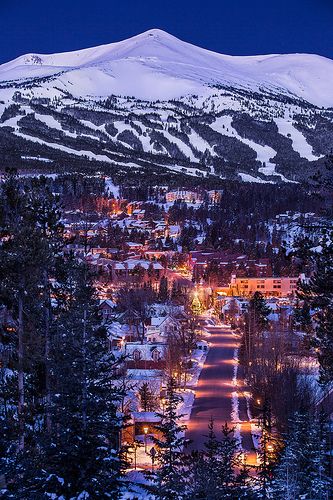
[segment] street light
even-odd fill
[[[145,453],[147,453],[147,439],[148,427],[145,427],[143,428],[144,432],[144,441],[145,449]]]

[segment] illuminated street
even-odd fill
[[[234,385],[234,369],[236,362],[234,359],[235,350],[238,346],[238,339],[229,328],[221,326],[210,326],[205,328],[211,334],[210,341],[210,347],[205,364],[202,370],[196,392],[196,396],[188,426],[187,437],[193,441],[188,448],[189,450],[196,449],[203,449],[208,429],[207,425],[211,417],[214,417],[216,435],[219,435],[219,430],[226,421],[231,427],[235,425],[231,420],[233,392],[238,389],[240,420],[245,421],[241,423],[241,431],[242,445],[245,451],[252,452],[249,457],[250,463],[255,463],[255,455],[252,450],[253,446],[252,441],[249,422],[246,422],[247,419],[245,398],[242,392],[239,380],[236,388]]]

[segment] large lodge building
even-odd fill
[[[249,296],[257,291],[261,292],[264,296],[287,297],[294,296],[296,291],[298,282],[307,280],[303,274],[298,277],[262,277],[258,278],[240,277],[239,278],[234,275],[232,275],[229,287],[216,288],[215,291],[218,294],[238,296]]]

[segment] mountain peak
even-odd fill
[[[77,92],[81,95],[101,96],[113,94],[130,95],[145,99],[165,100],[191,94],[201,93],[203,86],[226,86],[257,91],[264,87],[271,91],[296,96],[320,106],[333,106],[333,92],[331,83],[333,79],[333,61],[314,55],[302,54],[251,56],[236,56],[224,55],[201,48],[181,40],[161,29],[154,28],[125,40],[95,47],[58,54],[28,54],[0,66],[0,81],[28,80],[33,78],[64,74],[63,85],[71,87],[71,92]]]
[[[150,29],[136,36],[143,36],[151,38],[159,39],[160,38],[168,38],[170,37],[175,38],[174,36],[163,30],[156,28],[152,29]]]

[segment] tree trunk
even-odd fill
[[[82,397],[82,415],[83,429],[86,430],[87,424],[87,380],[86,365],[87,361],[86,356],[87,356],[86,349],[86,332],[87,314],[87,310],[85,307],[83,314],[83,374]]]
[[[45,377],[46,404],[46,424],[48,433],[50,434],[52,429],[51,412],[51,401],[50,378],[50,327],[50,300],[48,282],[48,278],[47,271],[45,271],[44,276],[45,302],[44,306],[45,316],[45,342],[44,349]]]
[[[23,314],[23,293],[25,292],[21,289],[18,296],[18,409],[19,431],[19,440],[18,447],[20,451],[24,450],[25,442],[25,423],[24,408],[25,404],[24,369],[23,363],[24,359],[24,341],[23,337],[24,333]]]

